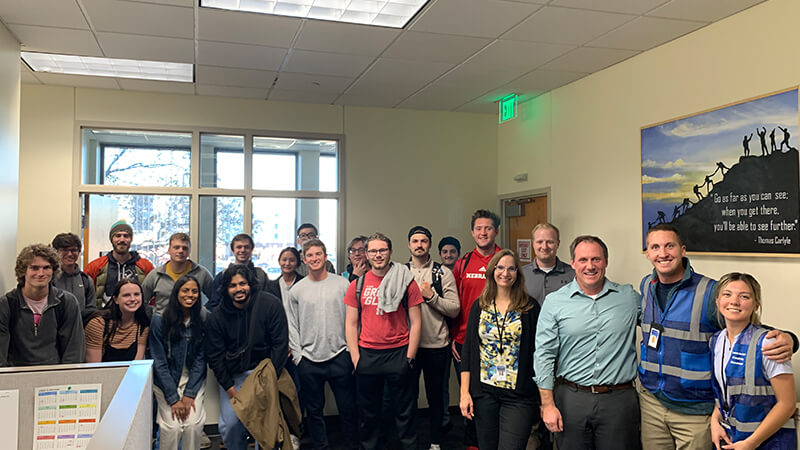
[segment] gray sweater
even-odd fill
[[[162,313],[168,304],[174,282],[166,271],[166,263],[149,272],[146,277],[142,286],[143,292],[143,300],[146,304],[150,302],[151,298],[155,298],[154,307],[154,313]],[[200,285],[199,287],[202,293],[202,304],[205,305],[212,296],[212,290],[213,278],[207,269],[189,260],[192,267],[187,274],[196,278]]]
[[[422,321],[422,330],[419,348],[441,348],[449,345],[450,338],[449,327],[446,319],[457,317],[461,308],[455,279],[450,269],[442,265],[440,268],[441,272],[442,296],[438,295],[434,288],[433,296],[428,299],[423,298],[424,302],[421,309]],[[411,264],[410,270],[421,289],[423,282],[432,283],[432,274],[433,264],[431,258],[427,263],[418,268]]]
[[[347,349],[345,334],[345,307],[344,298],[350,283],[339,275],[328,273],[327,278],[321,281],[314,281],[307,277],[297,282],[288,290],[287,311],[289,334],[289,345],[294,362],[298,364],[303,357],[315,362],[326,362]]]

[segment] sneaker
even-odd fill
[[[210,439],[205,432],[204,430],[201,435],[200,448],[203,449],[207,449],[211,447],[211,441]]]
[[[439,444],[431,444],[429,450],[441,450],[441,448]]]
[[[290,438],[292,446],[294,450],[299,450],[300,448],[300,440],[297,436],[290,434]]]

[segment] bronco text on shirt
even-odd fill
[[[397,311],[387,313],[378,309],[378,287],[383,278],[375,275],[369,270],[365,275],[361,296],[361,301],[359,346],[372,349],[386,349],[402,347],[408,344],[409,338],[409,332],[406,309],[400,304]],[[412,307],[422,303],[423,299],[418,286],[415,281],[411,281],[407,289],[408,297],[408,307]],[[350,284],[345,297],[345,304],[358,309],[355,294],[357,279]]]

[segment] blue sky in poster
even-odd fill
[[[643,229],[647,230],[647,221],[655,221],[658,209],[667,213],[667,221],[671,220],[673,208],[685,198],[697,200],[692,187],[704,184],[705,176],[715,172],[717,162],[722,162],[728,167],[732,167],[743,154],[743,137],[753,135],[749,143],[750,155],[761,156],[761,144],[756,128],[766,127],[766,145],[770,148],[770,133],[774,128],[776,145],[779,149],[785,134],[777,126],[785,127],[791,135],[789,142],[792,147],[798,148],[798,90],[788,91],[647,128],[641,129],[642,161],[642,175]],[[722,181],[722,174],[718,172],[711,178],[715,182]],[[703,186],[701,193],[706,196],[706,190]]]

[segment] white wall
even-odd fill
[[[0,216],[0,261],[5,262],[4,270],[0,270],[0,292],[4,293],[17,285],[13,271],[16,255],[18,184],[18,173],[20,141],[20,45],[0,23],[0,168],[0,204],[3,212]]]
[[[470,247],[469,216],[477,208],[496,208],[497,145],[496,126],[492,115],[297,104],[225,98],[129,92],[24,84],[22,90],[20,210],[18,247],[39,241],[48,242],[58,232],[77,228],[77,211],[73,188],[80,124],[101,123],[117,126],[168,129],[172,126],[215,127],[344,135],[345,240],[354,235],[382,231],[394,239],[396,260],[406,260],[405,243],[408,229],[420,223],[430,227],[435,239],[453,233]],[[43,200],[47,200],[47,208],[40,207]]]
[[[551,187],[552,221],[562,229],[561,259],[568,259],[568,242],[578,234],[597,234],[605,240],[610,250],[608,277],[616,281],[636,284],[651,267],[641,251],[640,210],[640,127],[791,87],[800,84],[800,60],[793,55],[800,37],[797,19],[800,15],[800,3],[795,0],[771,0],[600,72],[558,89],[522,105],[520,119],[498,126],[498,190],[500,194]],[[734,256],[691,256],[693,266],[702,273],[715,278],[733,270],[750,272],[762,283],[764,290],[763,318],[766,323],[800,333],[800,309],[797,305],[796,275],[800,269],[800,258]],[[513,174],[529,171],[528,183],[512,182]],[[794,357],[796,368],[800,358]]]

